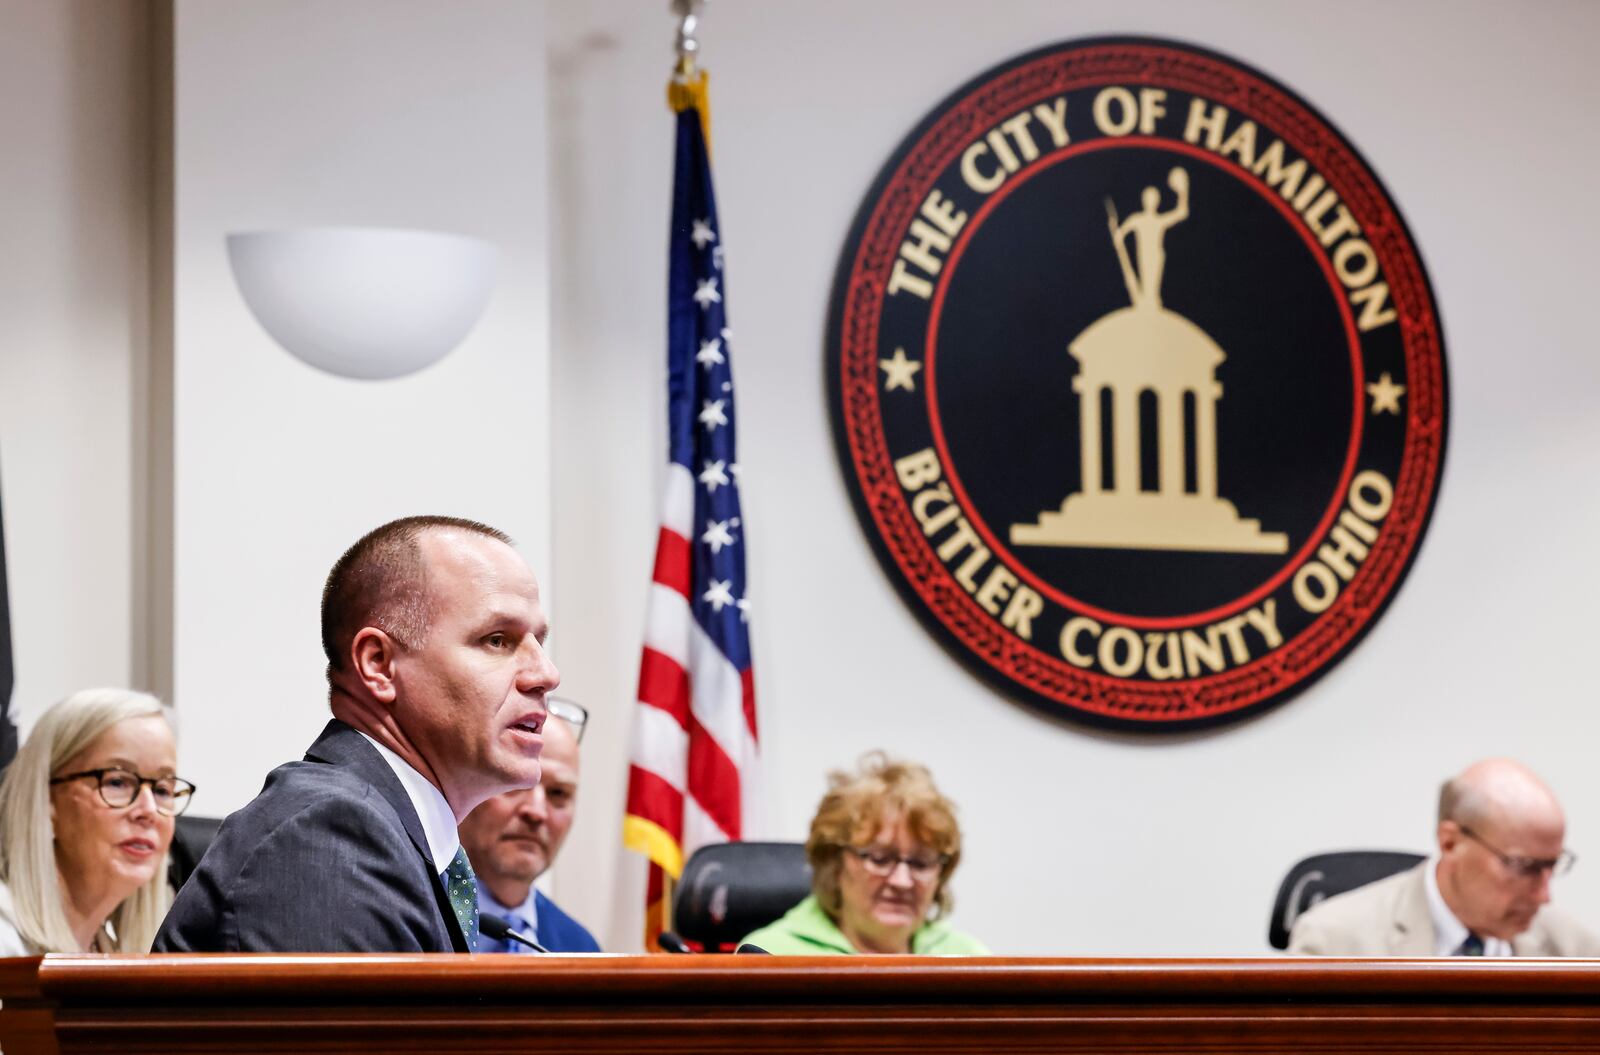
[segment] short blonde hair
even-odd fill
[[[839,878],[845,848],[875,835],[886,813],[901,818],[914,838],[945,857],[934,898],[934,920],[946,915],[954,904],[948,883],[961,858],[961,836],[954,805],[938,791],[927,768],[919,764],[891,759],[879,750],[862,757],[855,774],[836,771],[829,775],[829,787],[813,819],[805,850],[813,871],[812,889],[823,909],[836,918],[841,906]]]
[[[158,716],[172,724],[169,708],[152,695],[123,689],[105,688],[80,691],[55,704],[39,719],[0,781],[0,879],[10,888],[17,929],[25,940],[47,952],[80,952],[62,907],[63,897],[55,853],[49,782],[54,772],[113,726],[132,718]],[[113,910],[110,919],[117,952],[148,952],[171,901],[165,853],[154,876]]]

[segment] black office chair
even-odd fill
[[[1288,949],[1290,930],[1300,915],[1324,899],[1368,884],[1413,867],[1424,859],[1424,855],[1397,851],[1346,851],[1313,855],[1302,860],[1291,868],[1278,889],[1269,924],[1269,943],[1276,950]]]
[[[776,920],[811,893],[811,874],[802,843],[734,842],[701,847],[689,859],[677,886],[673,912],[674,934],[663,937],[663,947],[672,946],[672,936],[704,952],[732,952],[745,935]]]
[[[169,882],[174,890],[180,890],[197,866],[222,824],[222,819],[186,815],[176,818],[174,838],[169,851]]]

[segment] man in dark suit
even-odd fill
[[[386,524],[359,540],[334,566],[324,590],[322,624],[333,718],[302,760],[274,769],[258,798],[227,820],[177,899],[155,942],[155,951],[472,951],[479,939],[475,880],[455,832],[460,820],[494,794],[538,784],[546,696],[560,676],[543,649],[548,630],[535,577],[503,533],[469,520],[417,516]]]

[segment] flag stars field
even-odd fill
[[[720,614],[724,607],[737,604],[731,592],[733,582],[711,579],[708,589],[703,596],[702,600],[713,607],[714,611]]]
[[[714,277],[697,281],[697,287],[692,299],[704,310],[709,309],[712,304],[721,302],[722,298],[718,288],[718,280]]]
[[[702,542],[710,547],[714,555],[719,554],[724,546],[731,546],[735,544],[735,540],[729,528],[737,525],[737,517],[731,520],[709,521],[706,529],[701,538]]]
[[[720,426],[727,426],[729,422],[724,410],[727,400],[705,400],[698,418],[700,422],[706,425],[708,432]]]
[[[717,338],[701,341],[696,358],[697,362],[709,369],[714,365],[726,363],[726,359],[721,351],[722,340]]]
[[[730,479],[725,469],[725,462],[721,460],[706,460],[698,477],[699,482],[706,487],[709,493],[715,493],[718,487],[730,484]]]

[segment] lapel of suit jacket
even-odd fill
[[[544,894],[535,887],[533,891],[535,908],[534,932],[531,936],[542,944],[547,944],[546,939],[550,932],[550,928],[554,921],[550,907],[552,903]],[[546,933],[541,937],[541,930]]]
[[[425,863],[427,874],[434,877],[431,886],[451,944],[459,952],[468,951],[465,935],[449,902],[448,894],[434,869],[433,859],[420,818],[406,790],[386,760],[356,729],[337,719],[332,719],[305,755],[306,760],[324,762],[350,769],[369,782],[394,809],[414,847]]]
[[[1432,864],[1429,859],[1407,873],[1397,892],[1390,941],[1390,954],[1395,956],[1416,957],[1432,957],[1436,955],[1435,942],[1435,929],[1427,899],[1424,870]]]

